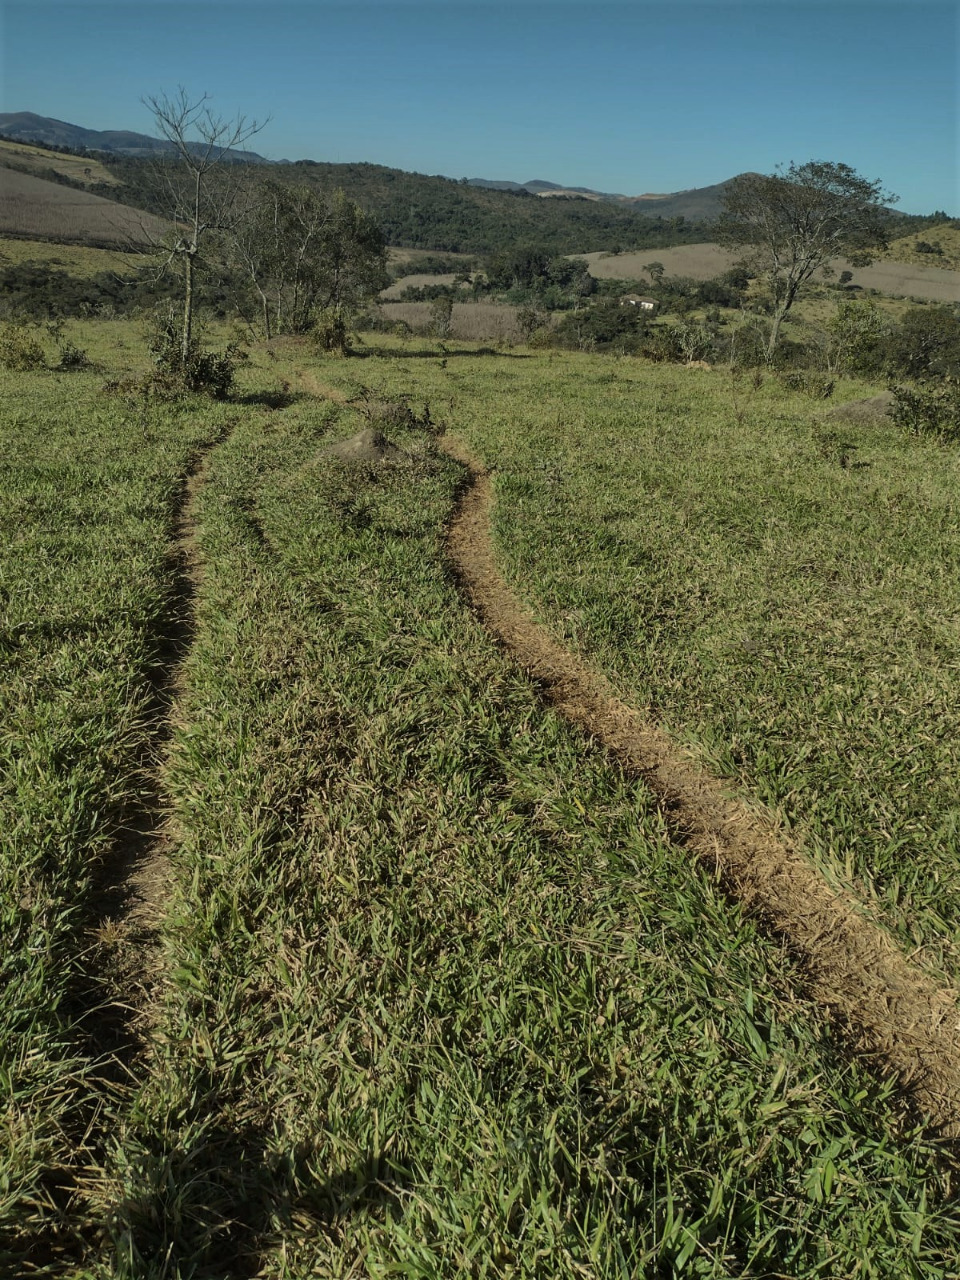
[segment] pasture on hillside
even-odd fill
[[[46,179],[50,172],[87,185],[100,184],[110,186],[120,185],[101,161],[91,156],[74,155],[52,150],[29,143],[0,138],[0,166],[23,170]]]
[[[541,1277],[950,1277],[960,1250],[955,1144],[924,1127],[899,1081],[852,1050],[785,943],[721,888],[641,780],[552,708],[469,606],[448,558],[447,529],[467,477],[437,439],[456,435],[491,471],[499,568],[548,631],[605,671],[624,701],[642,709],[750,803],[771,810],[817,865],[945,987],[960,982],[957,775],[960,729],[958,449],[905,436],[885,420],[841,424],[782,382],[619,359],[371,336],[352,359],[325,358],[291,338],[249,347],[230,400],[162,402],[139,394],[129,376],[146,365],[134,330],[116,321],[69,326],[99,369],[0,373],[3,538],[0,542],[0,830],[0,1046],[10,1142],[0,1156],[0,1260],[10,1273],[90,1278],[405,1276]],[[878,389],[842,381],[835,397],[855,401]],[[330,450],[364,429],[370,436],[345,457]]]
[[[667,275],[688,277],[697,280],[713,279],[731,267],[738,257],[737,253],[712,243],[703,243],[653,250],[645,250],[616,253],[597,252],[580,255],[588,261],[590,273],[599,279],[640,280],[649,275],[644,269],[648,263],[658,262],[664,266]],[[941,302],[960,302],[960,271],[946,269],[928,264],[921,265],[915,260],[902,261],[883,257],[865,267],[852,267],[845,259],[835,259],[831,264],[836,273],[849,268],[852,272],[852,285],[864,290],[876,289],[885,294],[916,297]]]
[[[144,212],[85,191],[46,180],[26,173],[5,168],[0,193],[0,235],[120,248],[136,248],[148,246],[162,240],[167,228],[162,220]]]

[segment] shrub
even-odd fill
[[[163,309],[154,313],[148,328],[148,346],[154,361],[155,370],[143,383],[143,393],[164,398],[174,398],[185,393],[202,393],[221,400],[226,398],[232,389],[236,362],[248,356],[235,344],[230,344],[222,353],[202,350],[199,338],[193,337],[184,359],[178,314],[172,310]]]
[[[86,351],[67,339],[59,345],[60,358],[56,367],[59,371],[73,371],[92,367],[88,357]]]
[[[623,306],[615,299],[601,302],[564,315],[554,331],[556,344],[567,349],[584,350],[612,350],[627,353],[640,353],[647,328],[647,317],[643,312],[632,306]]]
[[[430,308],[431,328],[436,336],[442,338],[449,336],[451,328],[453,311],[453,298],[447,295],[435,299]]]
[[[45,355],[43,347],[32,328],[23,322],[8,322],[0,325],[0,366],[16,371],[28,371],[45,367]]]
[[[349,402],[366,422],[369,427],[394,436],[407,432],[435,434],[442,434],[443,426],[432,419],[429,404],[425,403],[420,414],[410,405],[409,397],[402,395],[387,396],[363,386]]]
[[[731,366],[736,369],[758,369],[767,365],[767,351],[769,340],[769,324],[758,317],[748,317],[731,332],[729,343],[729,358]]]
[[[889,413],[894,422],[914,436],[931,435],[943,441],[955,442],[960,441],[960,384],[949,379],[939,385],[919,384],[913,387],[895,385],[890,387],[894,400]]]
[[[944,306],[913,308],[904,313],[900,323],[887,338],[885,345],[886,366],[891,375],[912,378],[921,378],[934,374],[960,374],[960,319],[954,309]]]
[[[317,347],[322,351],[346,354],[349,348],[349,334],[345,316],[339,308],[328,308],[319,312],[312,328],[312,338]]]
[[[835,386],[835,380],[827,375],[810,369],[796,369],[779,374],[781,383],[790,390],[803,393],[818,399],[828,399],[833,393]]]

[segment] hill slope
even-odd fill
[[[165,225],[159,218],[110,199],[13,170],[5,169],[0,197],[0,234],[12,236],[114,247],[145,247],[164,235]]]
[[[95,130],[28,112],[0,113],[0,134],[15,140],[42,143],[55,148],[69,148],[73,150],[91,150],[135,156],[149,156],[171,151],[171,144],[161,139],[131,131]],[[228,158],[253,163],[270,163],[255,152],[225,152]]]

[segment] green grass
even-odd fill
[[[105,271],[132,273],[143,268],[149,260],[145,255],[81,245],[60,244],[37,240],[21,239],[0,236],[0,269],[10,265],[19,265],[27,262],[66,269],[71,275],[82,278],[91,278]]]
[[[49,549],[85,536],[61,591],[74,607],[140,591],[141,647],[95,646],[108,675],[129,654],[128,683],[99,701],[103,714],[134,716],[161,580],[169,492],[190,444],[230,417],[235,432],[212,452],[198,510],[202,578],[166,781],[178,833],[163,946],[168,976],[152,1045],[129,1096],[113,1100],[105,1138],[67,1222],[87,1243],[75,1264],[62,1238],[57,1273],[88,1277],[361,1276],[949,1276],[960,1246],[960,1224],[938,1148],[907,1122],[892,1090],[846,1056],[820,1011],[804,999],[791,960],[672,843],[646,791],[545,707],[464,606],[444,564],[442,531],[463,476],[414,425],[392,433],[410,457],[392,470],[342,465],[322,447],[364,425],[358,410],[304,396],[276,412],[251,403],[159,415],[145,445],[122,402],[97,399],[94,378],[77,374],[72,439],[53,412],[66,384],[51,374],[19,375],[8,414],[22,469],[69,457],[106,482],[59,524],[48,499],[36,541]],[[389,348],[423,357],[318,362],[292,343],[253,353],[243,390],[260,395],[308,367],[318,383],[410,393],[499,464],[499,536],[508,568],[551,619],[628,683],[621,650],[601,624],[571,582],[617,588],[612,547],[596,548],[614,493],[636,526],[661,516],[689,575],[694,534],[671,510],[693,511],[693,482],[683,473],[686,374],[596,358],[450,355],[443,363],[417,344]],[[648,509],[627,462],[646,435],[624,426],[644,396],[662,447],[661,506]],[[107,779],[90,753],[86,822],[137,752],[137,726]],[[9,1217],[30,1222],[29,1188],[67,1151],[39,1152],[33,1184],[12,1166]],[[45,945],[48,956],[73,955],[76,914]],[[9,565],[10,582],[44,581],[39,554]],[[51,688],[59,705],[85,705],[79,661],[72,683]],[[50,586],[31,607],[56,619],[67,606]],[[82,913],[84,885],[65,876],[55,891]],[[758,398],[758,419],[783,406],[769,387]],[[64,1076],[51,1037],[36,1056]],[[682,475],[667,491],[668,462]]]
[[[93,375],[12,374],[0,371],[0,479],[3,497],[0,521],[0,870],[0,1063],[11,1143],[0,1163],[0,1224],[13,1233],[56,1218],[57,1206],[76,1194],[77,1148],[91,1116],[103,1105],[90,1052],[73,1029],[75,976],[86,967],[95,941],[85,933],[97,867],[114,846],[124,811],[137,793],[136,767],[151,736],[149,671],[168,605],[169,567],[165,562],[171,511],[189,451],[212,427],[182,413],[143,409],[133,417],[98,394]]]
[[[960,575],[959,455],[956,450],[907,438],[889,424],[841,427],[853,465],[841,467],[821,416],[827,405],[786,391],[775,378],[732,385],[729,375],[570,355],[558,359],[452,362],[444,372],[427,361],[404,361],[395,383],[452,400],[457,429],[497,471],[496,531],[506,572],[555,633],[592,656],[618,683],[628,701],[647,707],[679,737],[695,745],[710,765],[780,813],[828,872],[865,895],[906,946],[960,977],[957,928],[960,923],[960,817],[954,780],[960,771]],[[842,382],[835,397],[846,400],[878,390]]]

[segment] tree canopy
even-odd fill
[[[846,164],[812,160],[769,175],[742,174],[731,182],[723,195],[724,208],[719,227],[720,242],[747,249],[748,262],[770,283],[775,305],[768,354],[775,350],[782,322],[804,285],[834,257],[845,257],[855,265],[868,265],[874,251],[886,247],[889,216],[885,207],[898,198],[883,191],[881,182],[867,180]]]

